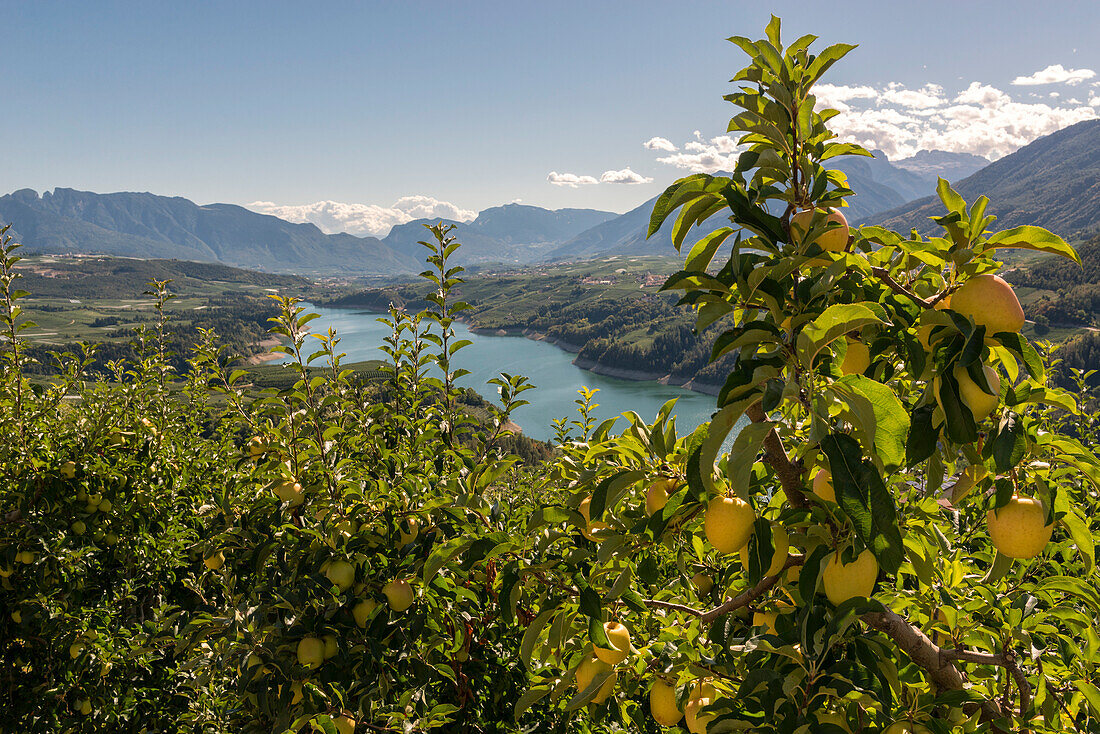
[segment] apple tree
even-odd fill
[[[783,46],[775,17],[761,40],[730,38],[750,59],[725,98],[738,110],[727,127],[743,151],[728,175],[693,175],[673,183],[655,203],[649,234],[668,224],[678,249],[692,228],[729,220],[698,239],[664,289],[680,291],[700,331],[723,319],[711,359],[736,354],[709,424],[679,437],[668,405],[653,424],[628,414],[625,428],[589,424],[567,445],[556,476],[571,498],[535,511],[503,575],[502,602],[534,611],[520,648],[532,685],[516,709],[547,702],[590,726],[628,726],[643,732],[679,724],[692,732],[801,732],[1096,731],[1100,724],[1096,511],[1100,464],[1074,419],[1083,411],[1077,396],[1048,382],[1047,358],[1021,334],[1025,315],[1011,286],[1000,277],[1002,252],[1019,248],[1078,259],[1064,240],[1035,226],[996,231],[985,196],[969,204],[943,179],[936,189],[944,208],[930,235],[849,224],[843,210],[853,192],[832,158],[870,153],[855,144],[837,140],[827,125],[837,113],[819,104],[813,86],[854,46],[839,44],[814,52],[812,34]]]

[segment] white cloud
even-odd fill
[[[920,150],[940,149],[952,152],[966,152],[994,159],[1004,156],[1040,137],[1081,121],[1099,116],[1095,93],[1086,105],[1074,100],[1059,102],[1057,97],[1045,99],[1029,92],[1026,96],[1036,101],[1018,101],[1010,94],[993,86],[976,81],[968,84],[952,97],[937,85],[929,84],[912,90],[899,83],[889,83],[869,96],[865,87],[828,88],[826,95],[819,97],[819,107],[830,106],[842,112],[829,123],[841,140],[856,142],[868,148],[883,150],[891,160],[908,157]],[[826,104],[835,99],[844,105]]]
[[[578,175],[570,173],[560,173],[553,171],[547,175],[547,181],[553,185],[575,188],[581,185],[587,185],[598,184],[599,182],[596,178],[586,175]]]
[[[727,134],[705,139],[700,131],[695,131],[693,140],[684,143],[682,152],[657,158],[659,162],[696,173],[708,173],[731,170],[736,163],[740,150],[737,140]]]
[[[651,150],[656,150],[668,152],[675,152],[679,149],[669,140],[662,137],[654,136],[643,144],[646,149]]]
[[[477,216],[477,211],[463,209],[454,204],[423,195],[401,197],[390,208],[377,205],[321,201],[310,204],[296,205],[280,205],[267,201],[256,201],[245,205],[248,209],[298,223],[312,223],[327,233],[347,232],[354,235],[384,237],[393,226],[417,219],[438,218],[469,222]]]
[[[591,185],[604,183],[609,184],[644,184],[653,182],[652,178],[643,176],[626,167],[620,170],[607,170],[598,178],[588,175],[581,175],[570,173],[561,173],[553,171],[548,174],[547,181],[553,185],[575,188],[582,185]]]
[[[1075,85],[1096,76],[1096,71],[1089,69],[1067,69],[1060,64],[1053,64],[1029,76],[1018,76],[1012,81],[1013,85],[1029,86],[1047,84],[1063,83],[1071,85]]]
[[[620,170],[609,170],[604,172],[600,178],[600,183],[625,184],[643,184],[652,182],[653,178],[643,176],[633,171],[628,167]]]

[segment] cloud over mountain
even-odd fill
[[[553,185],[574,188],[584,185],[592,185],[605,183],[610,184],[640,184],[651,183],[653,179],[637,173],[627,167],[620,170],[607,170],[599,178],[589,175],[582,175],[552,171],[547,175],[547,181]]]
[[[1067,69],[1060,64],[1053,64],[1028,76],[1018,76],[1012,81],[1012,85],[1022,85],[1026,86],[1059,83],[1075,85],[1092,78],[1096,75],[1096,71],[1089,69]]]
[[[281,205],[267,201],[255,201],[244,206],[259,213],[272,215],[291,222],[314,224],[324,232],[330,234],[344,232],[356,235],[385,236],[393,226],[417,219],[438,218],[469,222],[477,216],[477,211],[463,209],[454,204],[423,195],[401,197],[390,208],[377,205],[323,201],[299,205]]]

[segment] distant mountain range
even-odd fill
[[[184,198],[159,196],[147,193],[121,193],[101,194],[59,188],[41,195],[27,188],[0,198],[0,222],[13,223],[13,236],[30,252],[73,253],[94,253],[149,258],[168,258],[216,263],[261,270],[305,273],[369,271],[378,274],[409,272],[417,268],[420,259],[396,252],[375,238],[340,234],[326,235],[313,224],[297,224],[228,204],[198,205]]]
[[[395,226],[384,239],[325,233],[312,224],[296,224],[230,204],[199,205],[186,199],[142,193],[99,194],[59,188],[41,195],[27,188],[0,198],[0,222],[14,222],[15,236],[32,252],[91,253],[213,262],[262,270],[308,274],[337,273],[384,276],[420,271],[425,252],[417,242],[428,238],[423,224],[439,220],[418,220]],[[977,156],[928,150],[894,163],[879,151],[874,158],[843,157],[832,164],[845,172],[856,195],[850,198],[846,214],[852,223],[884,222],[893,229],[932,231],[927,217],[941,210],[931,197],[938,175],[953,181],[968,201],[983,193],[992,198],[991,212],[1000,215],[999,227],[1038,223],[1066,236],[1100,227],[1100,121],[1086,121],[1041,139],[990,165]],[[623,214],[587,209],[550,210],[516,203],[484,210],[471,222],[459,223],[455,233],[462,245],[458,262],[515,265],[536,262],[571,261],[614,255],[671,255],[670,222],[649,241],[645,237],[654,198]],[[710,229],[703,227],[688,238],[688,246]],[[712,223],[719,226],[726,218],[718,213]]]
[[[1089,234],[1100,227],[1100,120],[1089,120],[1074,125],[1039,139],[956,183],[954,188],[969,202],[984,194],[991,202],[986,212],[998,216],[997,228],[1004,229],[1026,224],[1045,227],[1064,237],[1075,238]],[[894,230],[905,231],[914,228],[923,233],[943,231],[927,217],[943,215],[944,209],[938,198],[928,196],[879,214],[877,218]]]

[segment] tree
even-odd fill
[[[673,685],[691,731],[822,731],[879,731],[906,721],[932,730],[1089,731],[1100,725],[1093,627],[1098,615],[1092,517],[1100,471],[1094,452],[1070,434],[1053,430],[1051,410],[1078,413],[1074,395],[1047,384],[1044,360],[1019,332],[1023,317],[1011,288],[996,277],[998,248],[1025,248],[1078,259],[1062,239],[1033,226],[994,232],[984,196],[968,206],[946,181],[939,181],[943,235],[926,239],[869,225],[850,231],[841,214],[849,190],[845,176],[826,163],[839,155],[870,155],[858,145],[836,141],[826,125],[837,111],[819,108],[812,87],[853,47],[842,43],[812,54],[813,35],[783,46],[775,17],[762,40],[728,39],[751,57],[726,99],[739,109],[728,128],[745,148],[731,176],[694,175],[675,182],[655,203],[649,234],[674,217],[672,237],[678,248],[691,227],[724,210],[731,222],[698,240],[666,285],[696,310],[698,331],[726,316],[735,322],[716,338],[710,359],[737,354],[708,426],[678,438],[668,405],[652,425],[635,416],[622,434],[603,424],[570,444],[557,472],[573,493],[567,506],[541,509],[532,519],[524,559],[505,568],[507,590],[538,612],[521,646],[534,683],[522,705],[546,697],[565,710],[653,729],[643,696],[653,684]],[[624,622],[636,649],[620,665],[586,677],[587,687],[567,693],[592,650],[606,647],[605,622]],[[1011,529],[1038,537],[1039,557],[1015,561],[997,550],[989,535],[1029,508],[1028,497],[1039,510]],[[740,561],[716,550],[735,536],[737,520],[718,520],[720,498],[750,507],[750,523]],[[662,509],[647,517],[644,498],[650,483],[667,478],[676,485]],[[728,260],[713,262],[720,246],[733,244]],[[619,691],[601,705],[608,679]]]

